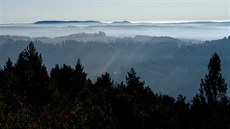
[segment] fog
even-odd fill
[[[116,83],[123,81],[130,68],[134,68],[141,77],[153,91],[164,93],[175,96],[182,94],[191,98],[197,91],[200,83],[200,79],[203,78],[207,71],[207,65],[211,55],[215,52],[219,53],[222,61],[223,75],[229,85],[230,81],[230,57],[229,59],[230,51],[230,22],[200,22],[178,23],[133,23],[125,22],[109,23],[93,22],[87,23],[82,22],[78,23],[65,23],[33,24],[0,24],[0,67],[4,67],[5,62],[9,56],[15,62],[18,55],[26,46],[30,41],[34,41],[36,47],[42,54],[44,63],[49,71],[57,64],[67,64],[74,66],[78,58],[80,58],[87,74],[93,80],[105,72],[109,72]]]
[[[54,24],[56,23],[50,24],[32,24],[34,23],[28,24],[0,24],[0,35],[16,35],[20,36],[39,37],[50,37],[52,38],[71,34],[76,33],[96,33],[100,31],[105,32],[107,36],[124,37],[133,37],[136,35],[159,36],[168,36],[183,39],[188,39],[203,40],[201,41],[208,40],[219,39],[230,35],[230,22],[202,22],[168,23],[146,23],[118,23],[114,24],[110,23],[91,23],[87,24],[83,23],[72,23]]]

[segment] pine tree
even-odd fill
[[[84,88],[85,88],[87,80],[87,75],[84,71],[84,68],[81,63],[80,59],[78,59],[74,70],[74,77],[75,83],[73,89],[73,95],[74,95],[76,96],[79,92],[80,91]]]
[[[227,83],[226,85],[225,80],[222,76],[221,71],[221,61],[217,53],[214,53],[212,57],[209,62],[208,67],[208,74],[206,74],[204,79],[201,79],[200,90],[199,88],[201,99],[204,99],[207,103],[208,104],[213,105],[211,104],[216,104],[223,101],[228,97],[226,97],[227,89]]]
[[[58,99],[65,99],[63,100],[67,99],[67,100],[72,96],[73,88],[72,88],[74,85],[74,74],[73,70],[74,71],[72,67],[68,65],[65,64],[59,68],[59,65],[56,65],[55,68],[52,69],[50,75],[51,75],[51,79],[53,84],[52,89],[55,90],[56,94],[55,96],[58,97],[62,97]],[[56,96],[57,95],[59,96]]]
[[[48,90],[49,78],[47,70],[46,72],[46,68],[42,63],[42,58],[41,54],[38,53],[35,47],[33,42],[30,42],[27,48],[22,51],[19,55],[18,59],[15,65],[15,74],[18,78],[16,88],[16,93],[24,97],[32,104],[44,104],[48,99]]]
[[[90,123],[88,124],[92,127],[91,128],[99,129],[103,128],[104,129],[113,129],[117,128],[117,123],[115,119],[114,118],[112,106],[113,105],[113,101],[115,97],[113,90],[114,90],[113,83],[109,74],[106,71],[106,73],[97,78],[97,79],[94,85],[93,86],[93,92],[91,101],[92,103],[92,107],[89,113],[91,113],[88,115],[92,117],[89,117]]]
[[[226,93],[227,91],[227,85],[221,73],[221,61],[217,53],[214,53],[211,58],[208,65],[208,74],[206,74],[204,79],[201,79],[200,87],[199,92],[193,99],[193,101],[190,112],[191,112],[192,120],[192,125],[196,128],[208,128],[212,129],[221,128],[228,128],[228,115],[227,107],[228,101]]]
[[[142,81],[140,81],[140,77],[136,75],[136,73],[134,69],[133,68],[129,71],[131,72],[128,72],[128,76],[126,78],[126,82],[128,90],[132,90],[130,91],[137,93],[135,92],[142,91],[144,88],[144,82]]]
[[[13,73],[14,67],[12,62],[9,57],[8,59],[5,66],[4,65],[4,69],[2,71],[3,77],[1,79],[1,85],[3,89],[8,90],[14,87],[11,85],[14,85],[14,77]]]

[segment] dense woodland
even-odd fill
[[[191,100],[199,87],[200,80],[207,72],[206,68],[210,58],[213,53],[217,52],[221,59],[222,70],[222,74],[227,84],[230,84],[230,36],[221,39],[196,43],[182,40],[180,39],[169,37],[144,36],[126,37],[112,37],[104,35],[103,32],[96,34],[78,34],[68,35],[63,37],[51,38],[39,37],[41,38],[33,38],[20,36],[0,35],[0,67],[4,67],[5,63],[9,57],[12,62],[17,62],[18,54],[27,46],[30,41],[33,41],[38,52],[42,53],[43,61],[49,72],[57,64],[61,65],[65,63],[73,67],[76,65],[76,61],[79,57],[83,66],[88,78],[90,78],[93,82],[96,81],[97,77],[106,72],[108,72],[115,83],[126,82],[125,77],[127,76],[127,72],[133,67],[140,77],[145,81],[145,85],[150,87],[154,92],[167,94],[176,98],[180,94],[186,95],[189,100]]]
[[[217,53],[212,54],[208,63],[208,72],[201,80],[199,88],[191,101],[187,100],[185,96],[180,95],[176,98],[163,94],[159,94],[153,91],[143,82],[133,68],[126,75],[126,81],[118,84],[113,82],[108,72],[98,77],[95,82],[90,80],[84,70],[79,59],[77,60],[74,68],[67,64],[57,65],[48,72],[43,62],[42,56],[37,51],[32,41],[19,55],[17,61],[13,62],[9,59],[6,61],[5,66],[1,68],[0,73],[0,128],[48,128],[52,129],[63,128],[90,129],[226,129],[230,128],[230,106],[229,99],[227,95],[227,85],[221,73],[221,61]]]

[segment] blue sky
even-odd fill
[[[133,21],[177,21],[200,20],[230,20],[230,0],[0,0],[0,23],[27,23],[34,22],[40,20],[88,20],[111,21],[120,21],[124,20]]]

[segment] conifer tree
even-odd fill
[[[208,74],[206,74],[204,79],[201,79],[200,90],[199,88],[201,100],[204,99],[206,103],[212,105],[212,104],[216,104],[225,100],[226,99],[227,87],[227,83],[226,85],[225,80],[222,76],[221,71],[221,61],[217,53],[214,53],[212,57],[209,62],[208,67]]]
[[[84,71],[84,68],[81,63],[80,59],[78,59],[74,70],[74,77],[75,83],[73,89],[73,94],[75,94],[75,95],[79,93],[80,89],[81,91],[83,87],[84,88],[85,85],[86,87],[87,75]]]
[[[33,42],[30,42],[27,48],[22,51],[19,55],[18,59],[15,65],[15,75],[16,75],[18,79],[17,81],[16,92],[27,99],[30,103],[35,104],[41,104],[47,102],[48,98],[48,89],[49,77],[45,67],[42,63],[42,58],[41,54],[38,53],[35,47]]]
[[[210,59],[208,66],[208,74],[206,74],[204,79],[201,79],[200,87],[199,92],[193,99],[193,101],[190,112],[191,112],[192,120],[192,124],[194,128],[208,128],[212,129],[221,128],[228,128],[228,124],[229,120],[226,118],[229,118],[227,111],[227,107],[228,101],[226,93],[227,91],[227,85],[221,73],[221,61],[217,53],[214,53]]]
[[[126,78],[126,82],[128,90],[132,90],[134,92],[142,91],[144,88],[144,82],[140,81],[140,77],[136,75],[136,73],[134,69],[133,68],[129,71],[131,72],[128,72],[128,76]]]
[[[12,81],[14,80],[13,77],[13,71],[14,67],[12,62],[10,58],[9,57],[5,65],[3,71],[2,69],[2,74],[4,74],[4,75],[1,79],[1,84],[2,88],[6,90],[7,88],[8,90],[14,87],[12,86],[14,82]]]

